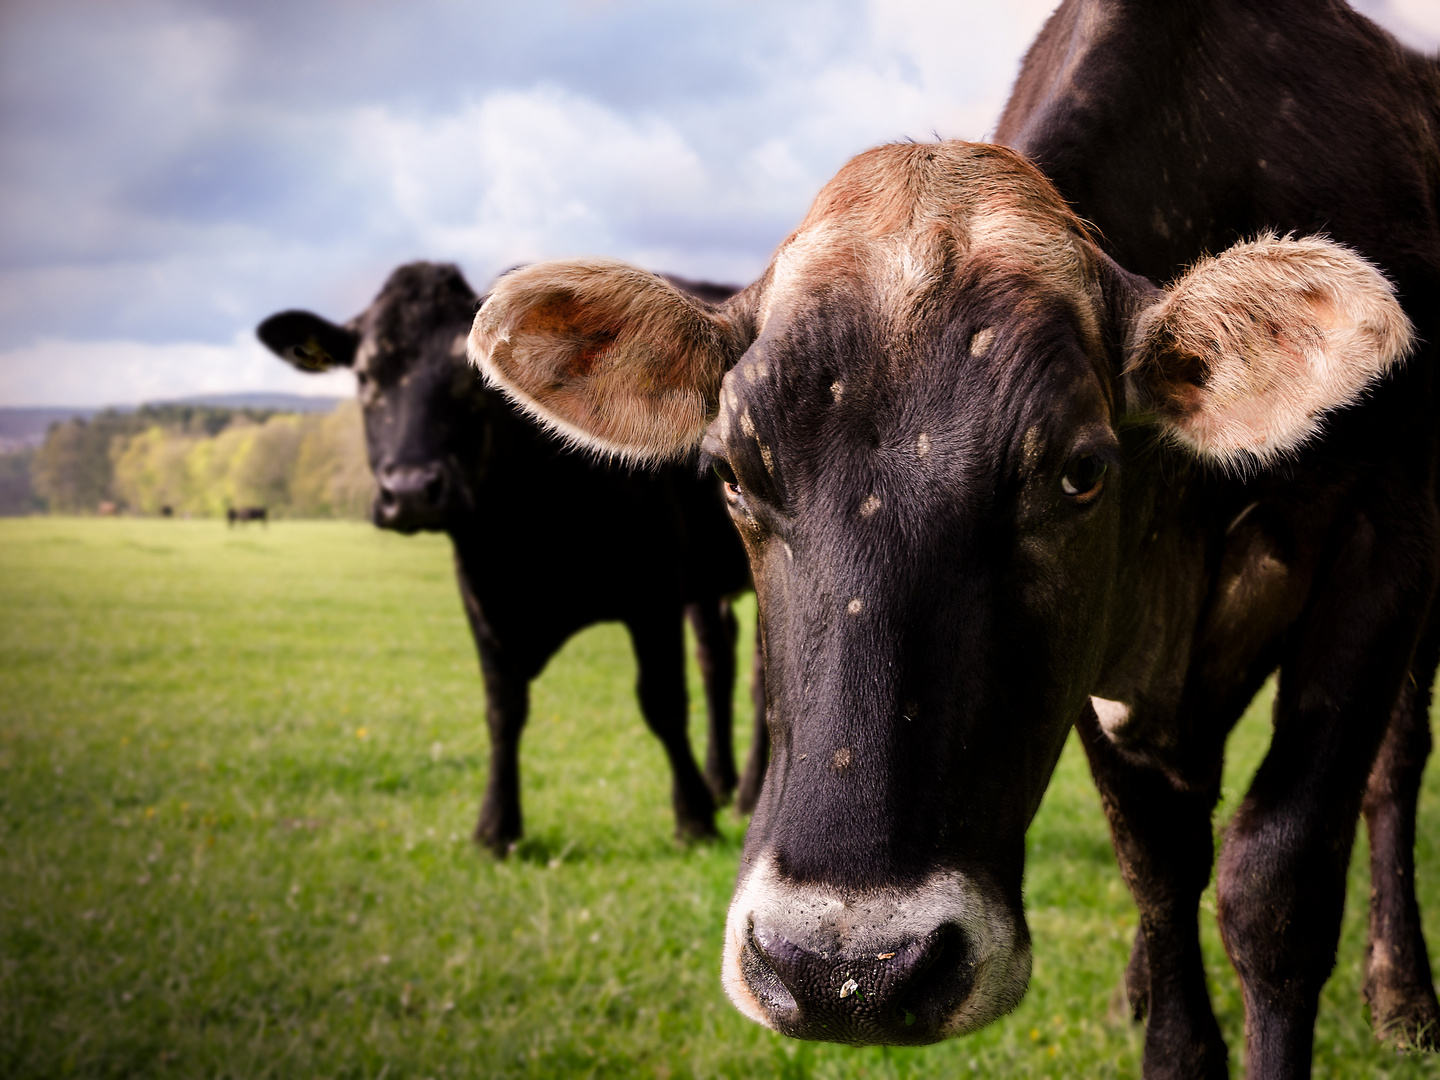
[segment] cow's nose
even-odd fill
[[[880,951],[853,956],[820,953],[798,946],[774,929],[754,924],[739,957],[741,971],[754,997],[765,1007],[779,1030],[793,1037],[865,1044],[922,1044],[944,1037],[944,1025],[974,986],[974,967],[961,927],[948,923],[919,938],[899,942]]]
[[[375,523],[382,527],[405,531],[444,527],[450,495],[450,486],[445,468],[440,462],[421,465],[389,466],[376,471],[378,490],[374,510]]]

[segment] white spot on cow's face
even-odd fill
[[[850,600],[846,609],[850,615],[858,615],[863,609],[863,599],[856,597]]]
[[[743,368],[743,375],[747,382],[753,385],[766,379],[768,375],[768,363],[763,359],[747,363]]]
[[[838,404],[841,400],[844,392],[844,386],[843,382],[838,380],[831,385],[830,389],[834,402]]]
[[[1034,425],[1026,430],[1022,442],[1022,452],[1024,465],[1029,469],[1033,469],[1038,466],[1043,456],[1044,448],[1044,439],[1039,425]]]
[[[751,438],[756,438],[756,428],[747,408],[740,414],[740,428],[745,435]]]
[[[1128,722],[1130,715],[1130,707],[1123,702],[1092,696],[1090,700],[1103,731],[1112,738]]]
[[[872,493],[862,502],[859,512],[862,517],[867,518],[871,516],[879,509],[882,504],[882,500],[876,495]]]
[[[930,451],[931,446],[931,442],[927,433],[921,432],[918,437],[916,446],[917,458],[924,459]]]
[[[781,543],[783,549],[786,555],[788,560],[793,561],[793,551],[788,543],[782,540]]]
[[[773,455],[770,448],[765,443],[758,443],[762,461],[767,472],[772,478],[775,474],[775,469]]]
[[[989,349],[995,337],[995,327],[985,327],[975,332],[970,341],[970,354],[975,357],[982,357]]]

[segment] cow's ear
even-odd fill
[[[306,372],[320,372],[339,366],[352,367],[360,338],[355,332],[305,311],[287,311],[268,317],[255,331],[261,342],[283,360]]]
[[[656,462],[684,455],[698,443],[718,406],[721,379],[748,345],[726,310],[690,296],[659,276],[617,262],[590,260],[533,264],[501,277],[474,320],[468,349],[471,361],[533,416],[582,447],[634,461]]]
[[[1409,352],[1414,334],[1386,279],[1374,266],[1339,244],[1315,237],[1295,240],[1264,236],[1199,262],[1169,288],[1147,298],[1131,324],[1126,370],[1127,390],[1181,442],[1206,459],[1242,469],[1282,457],[1319,432],[1325,412],[1354,403],[1375,380]]]

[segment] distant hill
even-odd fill
[[[344,398],[328,396],[312,396],[275,392],[238,392],[234,393],[199,395],[149,404],[199,405],[238,409],[259,409],[289,412],[331,412]]]
[[[0,407],[0,452],[9,452],[26,447],[40,445],[52,423],[67,421],[76,417],[88,418],[104,410],[93,407]],[[198,405],[221,408],[269,410],[288,412],[330,412],[344,399],[330,396],[310,396],[273,392],[238,392],[200,395],[166,401],[145,403],[153,405]],[[109,407],[121,413],[133,412],[139,405],[118,405]]]
[[[39,445],[52,423],[67,421],[75,417],[90,417],[100,410],[93,408],[59,407],[0,407],[0,452],[8,452],[25,447]]]

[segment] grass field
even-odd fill
[[[1112,1005],[1137,918],[1114,864],[1097,798],[1072,738],[1030,836],[1026,894],[1036,956],[1031,990],[1015,1014],[975,1036],[928,1048],[884,1051],[791,1042],[745,1021],[725,1002],[717,980],[721,934],[744,825],[726,812],[721,843],[686,849],[674,845],[664,757],[639,720],[625,631],[602,625],[574,639],[537,682],[522,758],[528,837],[515,857],[497,864],[469,843],[487,760],[478,672],[442,537],[400,538],[352,523],[289,523],[231,531],[216,522],[37,519],[0,520],[0,1076],[231,1077],[723,1077],[1138,1076],[1141,1035]],[[1358,843],[1339,961],[1321,1007],[1316,1076],[1440,1076],[1437,1059],[1399,1055],[1373,1042],[1358,997],[1368,881]],[[1419,876],[1431,942],[1440,939],[1440,779],[1430,778],[1422,805]],[[1238,990],[1209,915],[1201,917],[1212,990],[1238,1077],[1242,1019]],[[1264,694],[1233,738],[1225,805],[1232,808],[1268,739]],[[692,672],[693,732],[699,738],[699,692]]]

